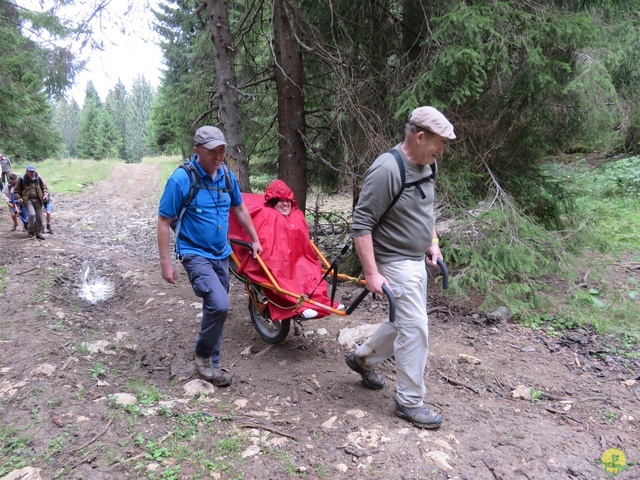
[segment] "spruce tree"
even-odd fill
[[[96,89],[91,81],[89,81],[86,88],[85,94],[85,98],[80,116],[78,136],[77,151],[78,156],[85,159],[92,158],[97,159],[101,158],[98,146],[99,143],[97,138],[99,123],[100,112],[103,106]]]
[[[134,79],[130,100],[127,102],[126,115],[126,124],[125,143],[126,161],[129,163],[139,163],[146,152],[146,131],[150,116],[151,107],[153,100],[154,93],[150,83],[145,80],[144,76],[140,75]]]
[[[54,123],[63,140],[63,144],[61,153],[63,157],[75,157],[77,154],[77,140],[79,124],[80,108],[75,100],[69,102],[63,98],[55,103],[55,108]]]
[[[126,153],[124,139],[126,136],[126,126],[127,104],[129,100],[129,95],[123,83],[119,78],[116,85],[108,94],[105,101],[105,107],[111,118],[112,118],[119,133],[120,141],[119,149],[116,156],[124,161],[126,158]]]

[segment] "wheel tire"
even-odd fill
[[[270,318],[268,307],[268,301],[266,296],[262,287],[251,285],[249,287],[254,298],[259,302],[266,306],[262,314],[250,297],[249,299],[249,309],[251,320],[255,328],[261,337],[268,342],[274,344],[282,342],[287,336],[290,330],[290,319],[286,319],[279,321],[273,322]]]

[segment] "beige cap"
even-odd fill
[[[413,124],[419,127],[432,132],[445,138],[452,140],[456,138],[452,124],[448,121],[444,115],[435,108],[428,106],[424,106],[413,110],[410,116],[409,123]]]

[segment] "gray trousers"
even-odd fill
[[[28,214],[28,233],[36,233],[40,234],[42,232],[44,223],[44,216],[43,205],[39,199],[29,199],[25,204]]]
[[[187,273],[194,292],[197,296],[203,299],[203,314],[200,331],[195,344],[195,351],[200,356],[206,357],[210,356],[214,367],[219,367],[219,361],[224,325],[230,305],[230,301],[228,296],[229,284],[228,258],[217,260],[210,259],[196,255],[184,255],[182,262]]]
[[[378,270],[389,282],[396,304],[396,315],[394,324],[387,319],[368,340],[357,349],[355,353],[360,364],[367,369],[372,369],[379,363],[394,355],[397,373],[396,397],[399,404],[408,407],[422,406],[426,390],[424,375],[428,353],[427,287],[427,274],[425,261],[404,260],[385,264],[378,264]]]

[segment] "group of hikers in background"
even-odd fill
[[[40,240],[44,240],[45,224],[47,233],[52,234],[51,219],[51,212],[52,208],[50,194],[46,183],[37,172],[35,166],[31,165],[27,166],[25,174],[20,177],[12,171],[12,165],[10,159],[0,153],[0,163],[2,170],[2,175],[0,179],[0,185],[3,200],[7,203],[13,223],[12,231],[17,231],[20,219],[29,238],[35,237]]]

